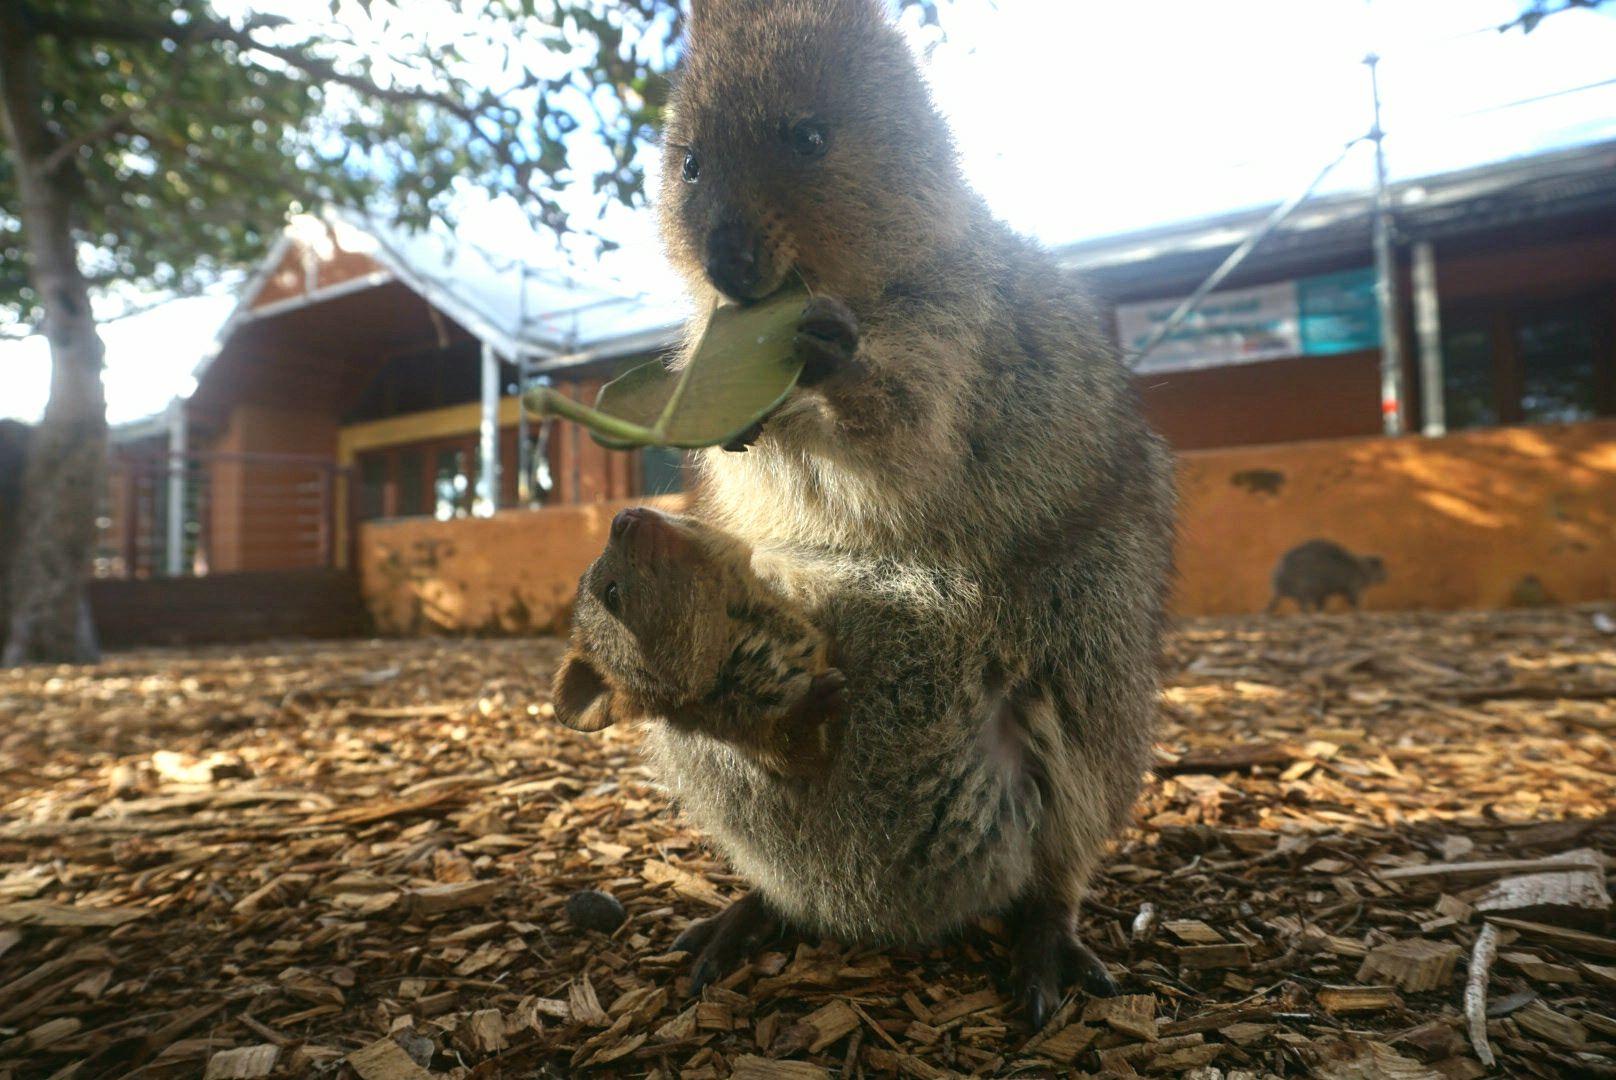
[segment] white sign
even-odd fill
[[[1141,373],[1179,371],[1297,356],[1303,353],[1297,282],[1286,282],[1209,294],[1197,309],[1145,357],[1136,370]],[[1178,298],[1117,306],[1118,337],[1125,353],[1135,354],[1178,306]]]

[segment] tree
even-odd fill
[[[374,3],[342,13],[395,41],[384,74],[339,22],[299,29],[272,15],[220,20],[205,1],[100,3],[96,0],[9,0],[0,7],[0,128],[8,150],[0,175],[0,233],[6,269],[0,279],[0,304],[20,320],[36,320],[52,351],[52,393],[27,455],[18,533],[10,567],[11,612],[4,661],[92,659],[96,651],[82,597],[107,454],[101,352],[90,300],[97,288],[182,291],[259,256],[292,207],[332,201],[378,207],[400,222],[419,224],[444,213],[464,185],[521,195],[535,216],[558,230],[567,227],[551,189],[567,168],[566,139],[578,125],[568,108],[588,100],[617,166],[595,184],[627,202],[638,198],[642,178],[635,157],[655,121],[678,13],[665,3],[619,3],[609,14],[575,3],[445,4],[442,9],[490,32],[483,49],[499,51],[500,87],[459,52],[401,24],[406,11]],[[586,51],[584,62],[556,72],[516,58],[515,47],[536,38],[539,58]]]
[[[431,6],[432,27],[423,26],[423,7],[400,0],[331,0],[331,20],[313,26],[262,13],[227,21],[204,0],[2,0],[0,9],[0,244],[0,312],[46,336],[52,357],[51,393],[26,461],[19,529],[9,567],[11,613],[2,662],[91,660],[97,652],[83,597],[104,474],[107,436],[99,340],[91,298],[107,291],[185,293],[261,256],[292,208],[309,209],[326,202],[356,205],[417,227],[447,214],[466,188],[518,196],[535,220],[561,232],[571,227],[554,191],[570,180],[569,149],[580,137],[597,139],[610,150],[610,164],[588,178],[599,197],[636,205],[643,197],[642,149],[654,133],[682,19],[677,0],[450,0]],[[935,24],[935,0],[900,0]]]

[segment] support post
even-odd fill
[[[497,511],[500,491],[499,462],[499,438],[500,368],[498,357],[490,343],[482,343],[481,383],[481,411],[479,467],[473,511],[476,516],[491,517]]]
[[[518,406],[517,437],[517,466],[518,472],[516,488],[518,505],[525,510],[533,505],[532,476],[532,449],[530,445],[530,427],[526,408],[520,404],[528,388],[529,381],[528,358],[522,355],[516,361],[518,377],[517,390]]]
[[[1396,436],[1403,434],[1402,369],[1401,341],[1397,309],[1397,287],[1393,246],[1390,197],[1384,153],[1384,132],[1381,125],[1381,104],[1378,86],[1378,56],[1371,52],[1364,60],[1369,69],[1373,104],[1373,125],[1369,136],[1374,143],[1376,172],[1373,235],[1381,344],[1381,405],[1385,435]]]
[[[171,577],[179,577],[185,573],[184,559],[187,432],[184,402],[176,397],[170,403],[168,420],[169,448],[167,467],[167,497],[165,573]]]
[[[1415,319],[1420,355],[1423,425],[1423,435],[1436,438],[1446,433],[1443,362],[1439,303],[1433,246],[1429,241],[1419,241],[1412,246],[1412,282]]]

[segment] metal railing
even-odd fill
[[[339,501],[339,479],[345,471],[328,459],[310,455],[212,452],[134,453],[115,449],[109,465],[93,573],[100,578],[154,578],[252,570],[306,569],[338,566],[337,515],[345,510]]]

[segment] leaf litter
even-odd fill
[[[556,640],[359,642],[123,653],[94,668],[28,668],[0,674],[0,1077],[461,1077],[590,1075],[713,1078],[1161,1075],[1220,1080],[1283,1076],[1378,1078],[1607,1075],[1616,1070],[1616,940],[1608,891],[1616,833],[1616,640],[1599,625],[1610,608],[1500,614],[1337,616],[1187,621],[1170,641],[1158,765],[1130,829],[1096,880],[1082,930],[1125,990],[1114,1000],[1069,999],[1041,1033],[1025,1033],[1001,989],[1008,956],[1001,924],[989,918],[934,946],[879,949],[786,938],[688,1001],[673,938],[745,888],[669,808],[637,757],[631,729],[584,736],[551,722],[547,682],[561,651]],[[569,902],[584,890],[612,916],[600,931]]]

